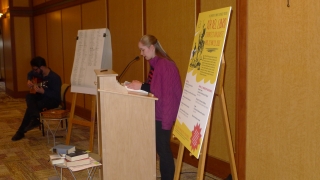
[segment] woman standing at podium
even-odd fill
[[[144,35],[140,40],[138,44],[141,54],[144,58],[149,61],[150,69],[147,81],[144,83],[134,80],[126,87],[137,90],[141,89],[150,92],[156,96],[159,100],[155,102],[156,128],[156,150],[160,160],[160,164],[161,180],[172,180],[174,177],[174,173],[175,167],[170,145],[171,130],[177,115],[182,93],[182,87],[179,72],[174,62],[165,51],[164,51],[156,37],[151,35]]]

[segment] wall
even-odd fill
[[[5,77],[5,71],[4,64],[3,49],[3,39],[1,35],[0,38],[0,78],[2,81]]]
[[[29,4],[29,0],[12,0],[12,6],[17,7],[27,7],[31,4]]]
[[[31,47],[32,43],[31,42],[31,38],[30,17],[14,17],[14,27],[15,31],[14,35],[15,39],[15,48],[14,46],[15,51],[16,65],[17,91],[27,91],[29,90],[27,86],[26,85],[26,74],[31,70],[24,67],[30,67],[30,60],[32,57]]]
[[[108,0],[107,8],[108,10],[108,27],[110,30],[112,40],[113,66],[113,70],[119,74],[121,74],[129,62],[133,59],[140,54],[137,43],[139,39],[143,34],[143,8],[143,1],[117,0]],[[143,80],[143,71],[144,61],[140,56],[140,60],[133,63],[120,80],[120,82],[129,81],[135,79],[139,80]]]
[[[12,90],[13,92],[14,88],[14,84],[13,71],[14,71],[12,59],[12,47],[11,30],[10,15],[2,20],[2,29],[3,47],[3,51],[5,70],[5,77],[4,75],[6,82],[6,89]]]
[[[33,0],[33,5],[35,6],[46,2],[47,1],[49,0]]]
[[[3,36],[2,38],[3,31],[1,27],[0,42],[0,78],[2,81],[5,77],[5,72],[4,63],[4,59],[3,44]],[[4,2],[3,0],[0,4],[0,9],[2,9]]]
[[[320,175],[318,168],[320,164],[318,160],[320,153],[319,149],[320,139],[319,129],[320,125],[320,115],[319,111],[320,103],[319,91],[320,71],[320,56],[318,52],[320,45],[320,22],[319,18],[320,12],[320,4],[319,0],[295,1],[290,1],[290,8],[287,7],[287,1],[272,0],[264,3],[248,0],[248,34],[247,95],[247,128],[246,179],[250,180],[261,179],[319,179]]]
[[[106,6],[104,0],[98,0],[90,2],[46,13],[38,15],[34,17],[35,41],[35,55],[43,56],[48,61],[48,66],[60,75],[63,83],[70,83],[70,80],[74,57],[77,32],[81,29],[106,28]],[[76,104],[77,106],[76,113],[85,116],[90,113],[91,105],[91,95],[78,94]],[[70,103],[72,99],[72,95],[69,90],[66,96],[67,102]]]
[[[1,53],[3,58],[4,72],[4,78],[6,85],[6,93],[14,97],[24,97],[29,90],[26,84],[26,75],[31,69],[25,67],[30,67],[30,60],[33,55],[32,28],[32,20],[30,10],[30,1],[26,0],[14,0],[12,1],[1,1],[1,8],[0,10],[3,15],[0,20],[1,21],[2,33],[3,44],[2,49],[3,54]]]

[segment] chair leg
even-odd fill
[[[42,135],[45,136],[44,127],[44,125],[42,121],[41,123]]]

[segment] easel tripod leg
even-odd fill
[[[96,98],[97,97],[93,96],[91,98],[92,105],[91,110],[91,120],[90,131],[89,150],[92,151],[93,151],[94,141],[94,128],[95,124],[96,112]]]
[[[225,131],[227,140],[228,149],[230,164],[231,169],[232,177],[233,180],[238,180],[237,173],[236,165],[235,163],[234,152],[232,140],[230,132],[229,121],[228,117],[227,112],[226,106],[225,99],[224,89],[222,88],[221,94],[220,96],[220,100],[222,107],[222,111],[224,122]]]
[[[199,160],[198,165],[197,180],[203,180],[204,178],[204,171],[206,159],[207,151],[208,141],[210,128],[211,120],[212,111],[211,109],[208,117],[207,126],[204,137],[203,142],[202,148],[200,152],[200,156]]]
[[[185,148],[183,144],[181,143],[180,143],[177,157],[176,162],[175,169],[174,180],[178,180],[180,179],[180,175],[182,164],[182,160],[184,152],[184,148]]]
[[[68,126],[68,130],[66,138],[66,145],[69,145],[70,141],[70,138],[73,124],[74,114],[76,102],[77,97],[77,93],[75,93],[74,92],[71,106],[70,115],[69,121],[68,124],[69,122]]]

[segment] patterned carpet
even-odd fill
[[[37,128],[26,133],[24,138],[18,141],[13,142],[11,139],[20,125],[23,116],[26,108],[25,101],[24,99],[15,99],[5,94],[4,89],[4,83],[0,81],[0,162],[0,180],[46,180],[50,177],[57,175],[52,165],[48,162],[50,151],[53,145],[52,138],[48,144],[47,137],[43,136],[41,131]],[[77,125],[74,125],[72,132],[71,142],[70,144],[82,149],[87,149],[89,146],[89,128]],[[195,180],[197,169],[189,165],[184,163],[182,169],[181,180]],[[80,180],[87,178],[87,171],[81,171],[75,173],[76,178]],[[66,168],[63,172],[63,179],[74,179]],[[206,173],[205,180],[220,180],[220,179]],[[97,137],[95,134],[94,153],[97,153]],[[58,138],[56,144],[65,143],[65,138]],[[58,131],[59,135],[65,135],[65,130]],[[94,180],[100,179],[98,173],[95,173]],[[157,171],[158,177],[160,173]]]
[[[13,142],[11,139],[20,125],[23,116],[26,108],[25,101],[24,99],[14,99],[7,95],[3,91],[3,85],[0,85],[0,111],[0,132],[1,130],[0,139],[0,180],[37,180],[48,179],[48,177],[56,176],[56,172],[50,163],[48,162],[50,151],[54,143],[51,138],[48,145],[47,139],[38,128],[32,130],[25,134],[24,138],[18,141]],[[88,142],[89,136],[89,128],[77,126],[75,125],[72,132],[71,144],[79,148],[87,149],[89,146]],[[75,173],[77,179],[85,179],[86,175],[85,171]],[[68,169],[63,171],[64,179],[73,179]],[[56,143],[65,143],[65,138],[58,138]],[[58,133],[65,136],[65,131],[60,130]],[[96,173],[95,179],[98,179],[98,173]],[[97,150],[97,143],[95,142],[96,147],[93,149]]]

